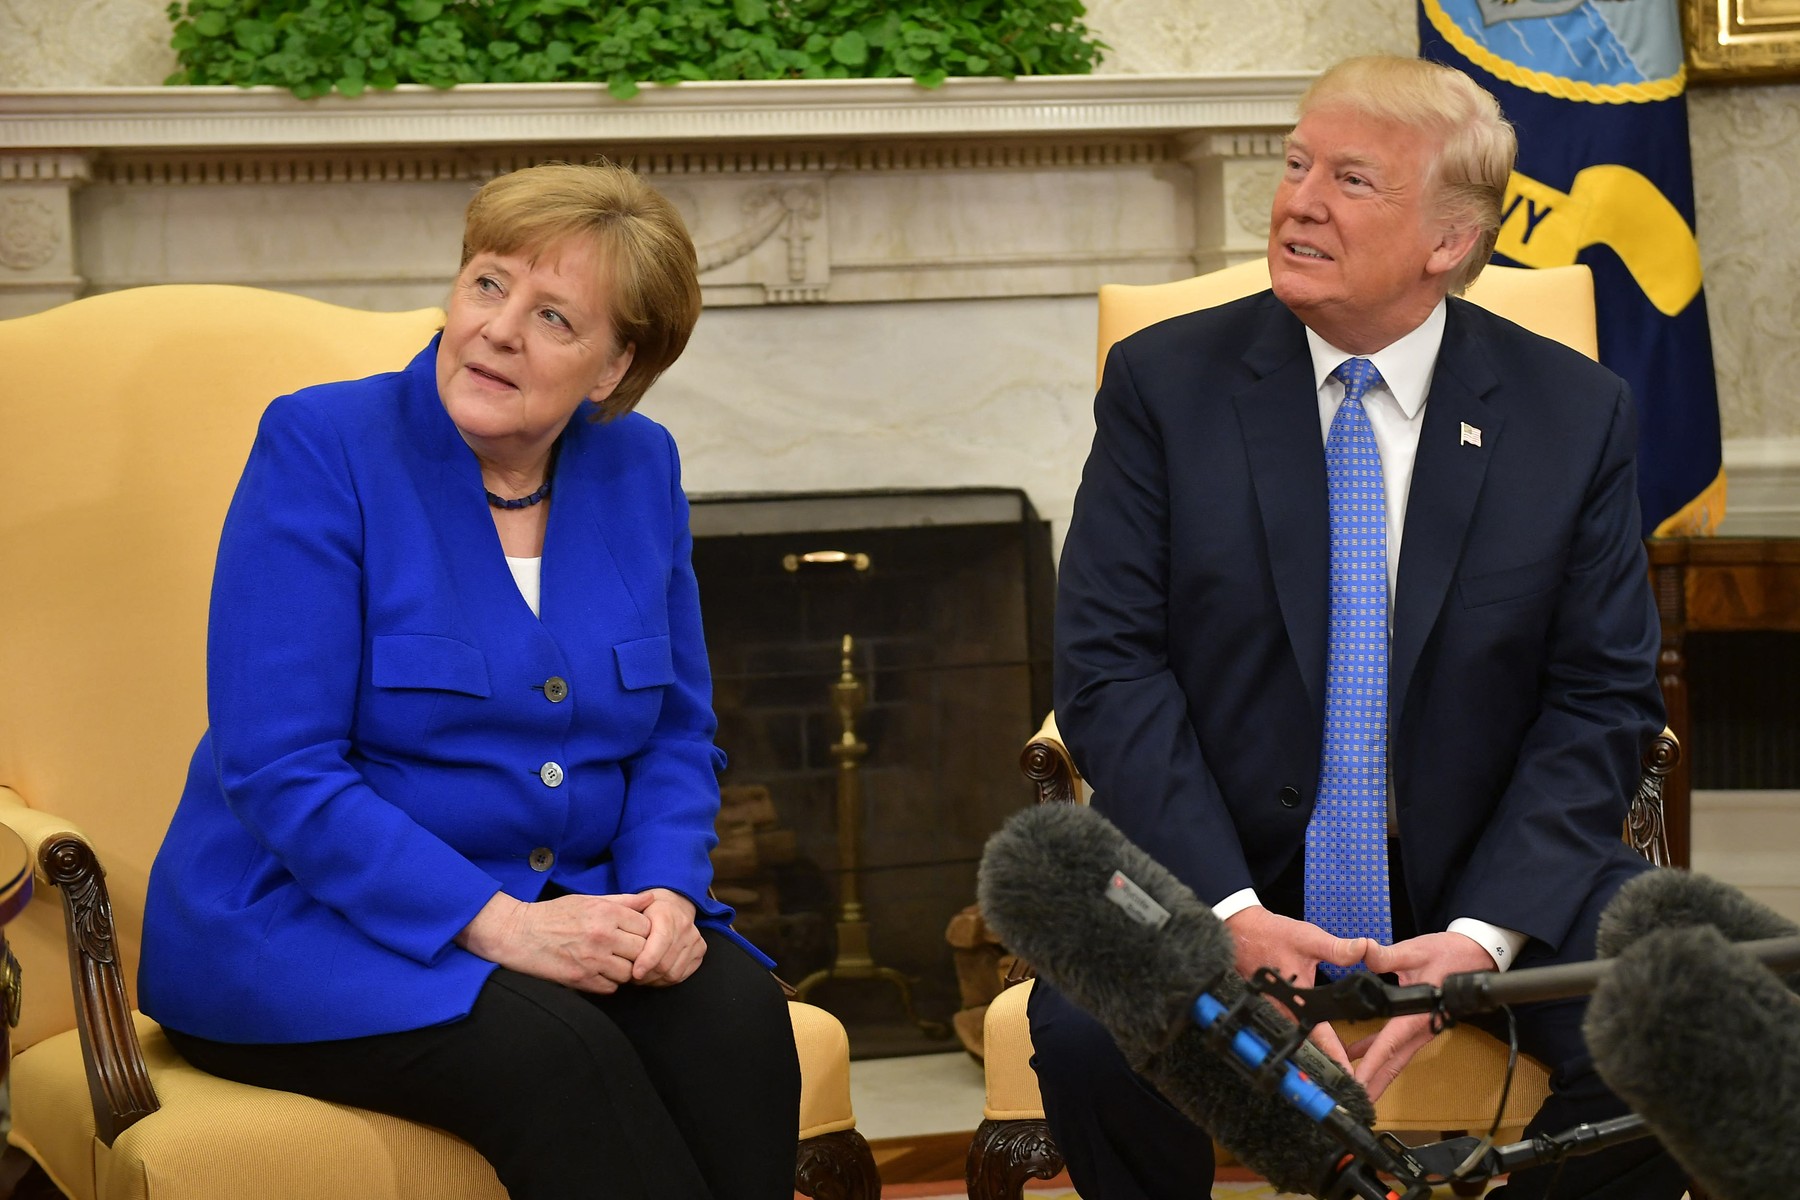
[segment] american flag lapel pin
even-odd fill
[[[1482,445],[1482,434],[1480,429],[1462,421],[1460,428],[1460,438],[1459,445],[1470,445],[1478,447]]]

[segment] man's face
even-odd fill
[[[1417,327],[1446,292],[1446,274],[1457,265],[1473,240],[1473,232],[1453,234],[1437,215],[1425,174],[1438,147],[1430,134],[1364,114],[1349,106],[1327,104],[1308,113],[1288,139],[1284,172],[1273,203],[1268,256],[1272,286],[1277,297],[1326,340],[1346,351],[1370,354]]]

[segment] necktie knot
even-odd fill
[[[1345,399],[1360,402],[1369,389],[1384,382],[1373,362],[1367,358],[1353,357],[1345,360],[1331,374],[1345,386]]]

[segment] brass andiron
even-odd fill
[[[843,636],[840,676],[832,688],[832,699],[842,731],[829,752],[838,765],[836,811],[840,870],[839,915],[836,924],[836,956],[831,966],[812,973],[795,985],[796,999],[803,1001],[812,989],[829,979],[882,979],[893,985],[899,992],[907,1019],[931,1037],[948,1037],[949,1028],[945,1024],[920,1018],[914,1005],[910,979],[899,970],[875,964],[869,947],[869,927],[859,895],[861,801],[859,769],[869,747],[856,736],[855,722],[865,703],[866,689],[853,670],[853,638],[847,634]]]

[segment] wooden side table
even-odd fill
[[[1774,631],[1800,632],[1800,538],[1716,538],[1647,540],[1652,583],[1662,626],[1659,677],[1670,726],[1682,744],[1683,756],[1666,782],[1664,799],[1671,857],[1675,866],[1689,865],[1691,808],[1689,759],[1692,745],[1684,638],[1688,632]]]
[[[32,894],[33,874],[27,850],[21,838],[10,829],[0,825],[0,1014],[4,1015],[5,1025],[0,1028],[0,1079],[4,1079],[10,1066],[10,1029],[18,1024],[22,991],[19,964],[4,939],[4,926],[25,908]]]

